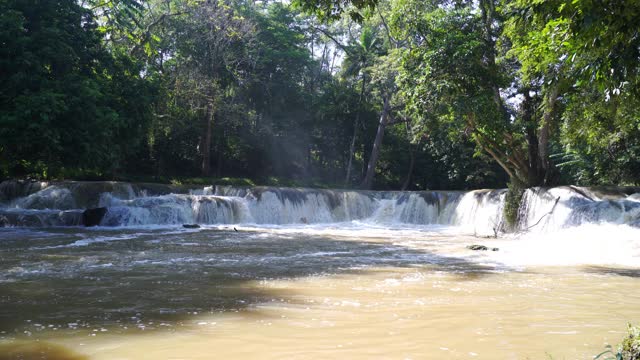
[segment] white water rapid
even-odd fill
[[[146,226],[172,226],[184,224],[216,225],[221,224],[285,225],[346,224],[405,227],[443,226],[456,229],[463,233],[484,236],[495,235],[503,229],[503,210],[505,190],[390,192],[277,188],[266,187],[244,188],[224,186],[197,188],[185,188],[157,185],[114,183],[69,182],[52,184],[42,183],[17,185],[13,182],[1,184],[0,222],[5,226],[28,227],[77,226],[82,224],[82,213],[85,208],[103,207],[108,210],[100,222],[101,226],[133,227]],[[593,188],[559,187],[548,189],[535,188],[526,191],[520,210],[519,230],[529,232],[552,232],[591,224],[611,224],[640,228],[640,193],[634,188]]]

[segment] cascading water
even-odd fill
[[[133,185],[124,183],[70,183],[23,185],[26,190],[3,184],[0,189],[12,189],[2,194],[3,204],[0,208],[0,222],[6,226],[76,226],[82,224],[82,210],[89,207],[104,207],[108,210],[99,225],[112,226],[178,225],[189,223],[208,225],[221,224],[317,224],[359,222],[377,225],[443,225],[457,228],[466,233],[481,235],[495,235],[503,226],[502,211],[506,190],[478,190],[466,192],[427,191],[417,192],[382,192],[258,187],[254,188],[238,188],[226,186],[194,188]],[[543,232],[592,223],[608,223],[640,226],[640,195],[633,188],[597,189],[568,187],[546,189],[536,188],[526,191],[521,205],[519,230]]]
[[[462,198],[455,208],[454,223],[467,231],[467,232],[479,235],[496,235],[500,230],[503,223],[503,216],[502,211],[505,193],[505,190],[476,190],[464,194]]]
[[[157,358],[210,357],[212,349],[236,349],[239,337],[244,345],[273,343],[275,333],[286,347],[273,358],[287,358],[315,347],[324,349],[320,357],[431,357],[464,358],[483,352],[485,359],[536,357],[552,339],[561,350],[571,343],[585,351],[569,353],[566,358],[585,358],[599,352],[609,330],[639,316],[637,291],[640,271],[640,193],[631,188],[604,189],[568,187],[528,190],[522,200],[520,233],[493,237],[503,226],[504,190],[393,192],[281,188],[193,187],[144,184],[70,183],[0,184],[0,224],[17,228],[0,229],[0,294],[0,318],[0,344],[18,336],[34,341],[58,339],[86,351],[92,358],[102,350],[104,359],[151,356]],[[388,353],[368,352],[371,341],[383,343],[394,333],[412,337],[410,342],[424,347],[418,352],[408,354],[405,340],[387,342],[398,346]],[[337,344],[344,344],[345,334],[353,334],[353,345],[366,338],[352,353],[326,353]],[[205,343],[195,346],[185,341],[185,333]],[[126,341],[133,341],[126,351],[110,352]],[[292,338],[306,343],[293,351],[289,347]],[[470,244],[498,251],[472,251]],[[144,330],[146,336],[131,336]],[[521,352],[533,348],[539,353]]]
[[[176,225],[188,223],[211,224],[221,224],[251,222],[251,215],[247,212],[245,201],[237,197],[225,197],[208,195],[167,194],[169,195],[139,197],[129,200],[121,200],[117,198],[110,197],[101,204],[108,209],[102,224],[106,226],[171,225]]]
[[[600,224],[604,223],[636,226],[640,226],[640,202],[634,188],[622,188],[607,192],[591,190],[587,188],[569,187],[559,187],[550,189],[536,188],[530,189],[525,192],[520,210],[520,229],[541,232],[557,231],[564,228],[573,227],[585,224]],[[617,190],[634,191],[629,194]]]

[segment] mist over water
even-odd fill
[[[372,192],[304,189],[212,187],[187,189],[115,183],[60,183],[15,190],[13,197],[2,194],[0,243],[0,345],[14,349],[37,344],[52,344],[50,354],[63,354],[59,347],[89,359],[190,358],[298,358],[528,358],[588,358],[603,351],[605,343],[618,343],[627,323],[640,321],[640,201],[633,189],[554,188],[529,190],[525,195],[518,234],[501,234],[504,190],[399,192]],[[105,206],[108,211],[97,228],[81,228],[84,208]],[[471,251],[466,246],[478,243],[499,251]],[[181,224],[201,224],[199,229],[184,229]]]

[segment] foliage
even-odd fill
[[[509,53],[516,58],[521,66],[520,73],[524,79],[533,79],[538,83],[544,83],[540,91],[547,91],[555,86],[559,87],[562,106],[558,109],[557,116],[561,121],[557,134],[557,143],[562,146],[562,152],[558,156],[570,159],[559,164],[562,170],[568,170],[569,181],[585,184],[636,184],[640,173],[640,164],[637,160],[638,129],[640,121],[637,115],[640,104],[636,101],[638,92],[639,67],[637,62],[640,46],[636,28],[629,25],[640,17],[640,7],[634,2],[611,2],[597,3],[590,1],[569,2],[559,1],[534,2],[514,1],[509,4],[509,18],[506,32],[513,44]]]
[[[338,20],[345,12],[349,15],[351,19],[357,22],[362,22],[366,16],[362,14],[361,10],[373,10],[379,0],[298,0],[293,0],[293,4],[303,9],[303,10],[317,14],[322,20]]]
[[[640,18],[640,6],[635,2],[488,0],[294,0],[291,7],[285,2],[238,0],[52,0],[2,0],[0,10],[0,177],[28,176],[41,178],[64,177],[99,179],[135,178],[172,179],[252,179],[253,183],[288,185],[353,186],[359,183],[381,189],[464,189],[519,184],[518,189],[510,191],[508,211],[514,215],[520,187],[561,184],[640,184],[640,39],[635,25]]]
[[[594,91],[581,91],[575,95],[569,96],[567,108],[563,116],[563,125],[560,131],[564,154],[573,154],[569,165],[573,181],[582,184],[616,184],[635,185],[639,184],[640,164],[640,120],[637,115],[640,105],[635,95],[623,94],[607,101],[602,100],[602,95]]]
[[[609,360],[635,360],[640,359],[640,327],[635,327],[629,324],[627,334],[619,346],[617,352],[613,352],[611,345],[608,345],[606,350],[594,357],[594,359]]]
[[[106,51],[101,42],[101,36],[91,12],[72,1],[15,1],[0,2],[0,69],[0,119],[1,167],[11,174],[53,176],[67,168],[76,168],[101,173],[115,171],[143,138],[145,125],[149,120],[149,106],[153,98],[152,85],[140,79],[140,66],[125,54]]]
[[[628,334],[621,343],[619,352],[621,356],[621,359],[626,360],[636,359],[640,358],[640,328],[629,325],[628,328]]]

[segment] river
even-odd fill
[[[521,228],[529,230],[493,238],[494,230],[499,224],[503,191],[464,193],[388,193],[269,189],[189,189],[178,195],[173,188],[153,195],[149,189],[97,190],[95,196],[68,185],[48,185],[6,201],[3,211],[8,227],[0,228],[0,359],[27,358],[70,359],[328,359],[441,359],[587,359],[605,350],[606,344],[617,344],[625,334],[627,323],[640,323],[640,230],[636,225],[640,212],[635,191],[626,193],[563,189],[528,194]],[[109,208],[99,227],[78,227],[81,210],[89,204]],[[487,251],[472,251],[466,247],[475,243],[489,247]],[[184,229],[181,223],[200,223],[200,229]]]

